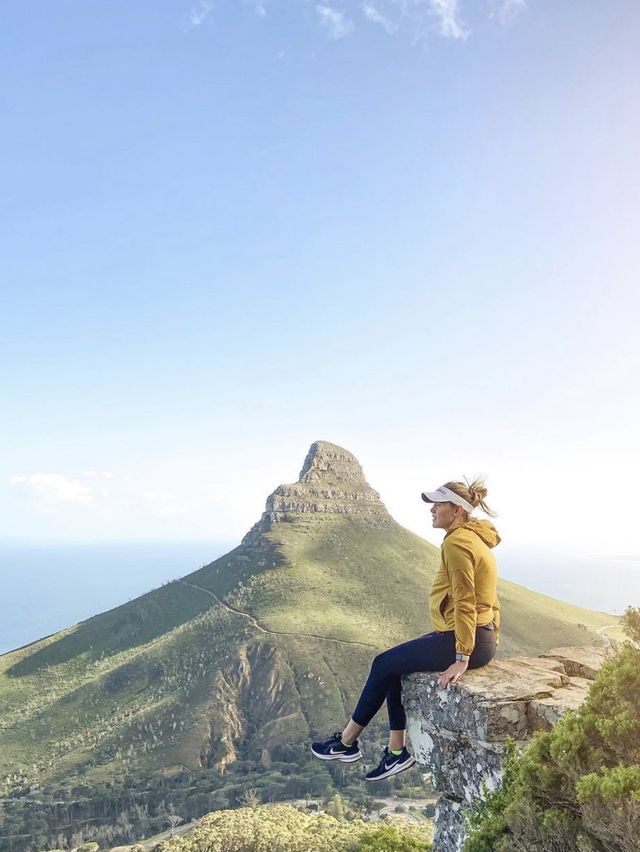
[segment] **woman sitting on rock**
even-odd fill
[[[346,727],[325,742],[313,742],[311,749],[316,758],[352,763],[362,758],[357,738],[381,707],[386,698],[390,728],[390,738],[379,766],[365,775],[368,781],[381,780],[404,771],[414,764],[415,760],[405,747],[406,717],[401,698],[401,676],[415,672],[440,672],[439,685],[445,689],[456,682],[466,670],[484,666],[494,658],[500,622],[496,561],[491,549],[501,541],[492,523],[469,517],[477,506],[490,516],[495,516],[484,501],[488,492],[483,481],[477,479],[471,483],[449,482],[432,492],[422,492],[422,500],[431,504],[432,526],[446,531],[441,550],[441,563],[430,592],[429,609],[433,632],[394,647],[375,657],[368,678],[354,712]]]

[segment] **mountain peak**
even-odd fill
[[[355,456],[345,449],[329,442],[321,441],[316,441],[311,446],[304,462],[299,478],[299,482],[316,482],[320,480],[359,481],[366,484],[362,468]]]
[[[366,481],[362,468],[355,456],[345,449],[329,442],[317,441],[311,445],[304,462],[298,482],[279,486],[267,499],[265,512],[243,539],[242,545],[254,545],[263,534],[272,530],[275,524],[308,521],[315,515],[351,515],[364,516],[380,524],[388,524],[393,522],[378,494]]]

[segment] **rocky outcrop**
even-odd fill
[[[280,485],[267,499],[265,511],[260,519],[243,539],[242,545],[252,545],[265,533],[270,531],[276,523],[289,523],[299,521],[309,514],[332,514],[368,516],[374,517],[377,523],[393,522],[378,494],[366,481],[362,468],[353,454],[338,446],[322,440],[312,444],[306,458],[297,483]]]
[[[354,455],[345,449],[326,441],[316,441],[311,446],[303,464],[299,477],[299,482],[310,483],[331,480],[344,483],[349,481],[360,484],[366,484],[364,474],[361,466]]]
[[[207,709],[205,735],[200,754],[200,763],[202,767],[213,766],[222,774],[228,765],[237,759],[236,746],[237,742],[259,746],[261,752],[252,755],[264,762],[269,757],[271,748],[282,742],[297,742],[307,735],[308,728],[301,710],[300,698],[295,681],[295,675],[284,651],[268,641],[257,640],[238,649],[236,658],[227,666],[219,669],[214,675],[212,701]]]
[[[463,846],[465,813],[483,794],[483,784],[490,790],[500,785],[506,738],[512,736],[523,746],[535,731],[549,729],[565,711],[577,709],[586,697],[590,683],[607,656],[607,649],[588,647],[555,648],[540,657],[497,660],[480,669],[467,672],[454,687],[447,690],[438,687],[438,674],[412,674],[403,678],[403,699],[408,719],[407,728],[416,759],[430,772],[434,788],[442,793],[436,807],[433,848],[438,852],[458,852]]]

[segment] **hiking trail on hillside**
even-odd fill
[[[258,630],[268,635],[279,636],[286,636],[311,638],[323,641],[377,649],[377,646],[368,643],[364,643],[351,640],[344,640],[313,634],[295,632],[277,631],[273,631],[266,628],[259,624],[255,618],[249,614],[228,605],[210,590],[204,588],[187,582],[183,580],[179,580],[178,582],[209,595],[220,605],[229,612],[247,618],[252,625]]]

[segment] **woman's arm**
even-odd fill
[[[471,550],[460,543],[445,544],[445,562],[450,580],[451,588],[451,595],[454,606],[454,616],[456,647],[456,652],[469,657],[474,650],[477,618],[474,560]]]
[[[469,658],[475,646],[475,635],[477,618],[474,563],[472,552],[459,543],[449,543],[444,551],[444,555],[451,588],[451,595],[454,605],[455,644],[456,654],[462,656],[441,674],[438,684],[444,688],[456,683],[460,676],[467,670]]]

